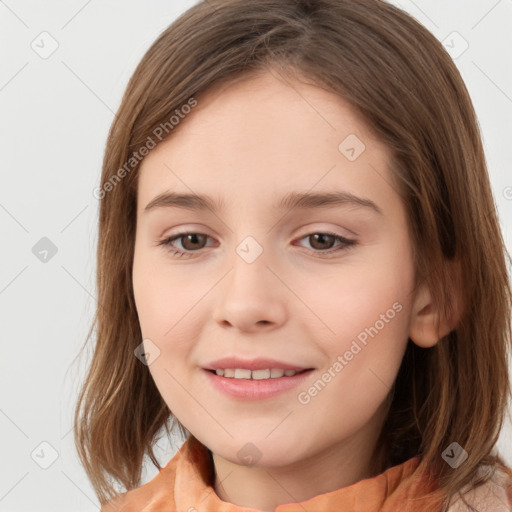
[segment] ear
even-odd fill
[[[455,280],[450,282],[450,291],[451,313],[448,317],[444,317],[441,312],[435,309],[431,293],[426,284],[422,283],[416,293],[413,303],[411,314],[409,337],[416,345],[425,348],[430,348],[437,344],[439,340],[451,332],[456,326],[460,318],[460,289]],[[456,274],[456,269],[452,268],[449,275],[454,278]]]

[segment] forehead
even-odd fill
[[[190,113],[183,118],[164,143],[160,144],[154,154],[168,145],[183,145],[185,149],[200,152],[203,147],[223,149],[222,154],[226,159],[230,153],[237,154],[263,144],[267,147],[265,153],[274,155],[287,148],[294,148],[299,153],[306,157],[302,142],[307,139],[311,140],[310,148],[322,138],[337,152],[339,142],[350,134],[355,134],[367,145],[372,145],[374,149],[385,149],[370,131],[354,108],[341,97],[316,85],[300,82],[277,74],[273,70],[253,76],[239,78],[233,83],[223,83],[208,90],[197,97],[197,104]],[[195,144],[200,139],[201,146]]]
[[[166,190],[192,193],[207,190],[216,197],[245,194],[276,199],[274,195],[284,195],[292,187],[298,190],[341,188],[350,193],[365,192],[367,197],[391,180],[387,166],[390,156],[386,147],[375,138],[353,108],[340,97],[317,86],[283,78],[275,73],[269,72],[258,76],[213,88],[196,98],[197,104],[168,137],[147,155],[141,164],[138,194],[144,204]]]

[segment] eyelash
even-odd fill
[[[335,240],[341,242],[341,246],[336,249],[331,249],[323,251],[311,249],[310,251],[323,257],[328,258],[330,254],[346,251],[351,249],[358,243],[354,240],[348,239],[328,231],[319,231],[310,233],[300,238],[299,240],[310,237],[315,234],[319,234],[333,236]],[[189,257],[193,256],[193,253],[197,253],[201,251],[200,249],[194,251],[188,250],[183,251],[175,248],[172,244],[174,241],[188,235],[201,235],[209,237],[203,233],[195,232],[183,232],[171,236],[162,240],[157,243],[158,246],[162,246],[174,256],[179,257]]]

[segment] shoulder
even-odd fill
[[[149,508],[150,503],[154,500],[154,493],[149,488],[148,483],[139,487],[125,492],[107,502],[101,507],[100,512],[141,512],[153,510],[153,508]]]
[[[102,505],[100,512],[159,512],[178,509],[176,502],[183,498],[184,487],[187,491],[187,497],[206,488],[205,482],[209,471],[209,456],[205,447],[191,435],[181,446],[164,468],[159,469],[158,473],[148,482],[139,487],[131,489],[124,493],[118,495]]]
[[[465,501],[478,512],[512,512],[512,481],[504,472],[497,469],[492,479],[483,484],[475,489],[472,489],[463,494]],[[447,512],[474,512],[459,496],[448,508]]]
[[[100,512],[150,512],[166,510],[171,510],[175,505],[175,499],[174,490],[176,467],[176,459],[173,459],[163,468],[148,482],[136,488],[131,489],[117,496],[101,506]]]

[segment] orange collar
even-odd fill
[[[190,511],[195,512],[260,512],[255,509],[243,507],[222,501],[215,492],[212,483],[212,465],[208,449],[191,435],[164,468],[149,482],[124,494],[119,498],[102,507],[101,512],[133,512],[137,511],[152,512]],[[414,457],[401,464],[392,467],[374,477],[365,479],[343,488],[316,496],[303,502],[283,504],[275,508],[274,512],[324,512],[328,511],[391,512],[401,511],[416,512],[428,510],[434,512],[441,510],[439,492],[429,498],[421,496],[436,490],[435,482],[423,478],[416,470],[420,462],[420,457]]]

